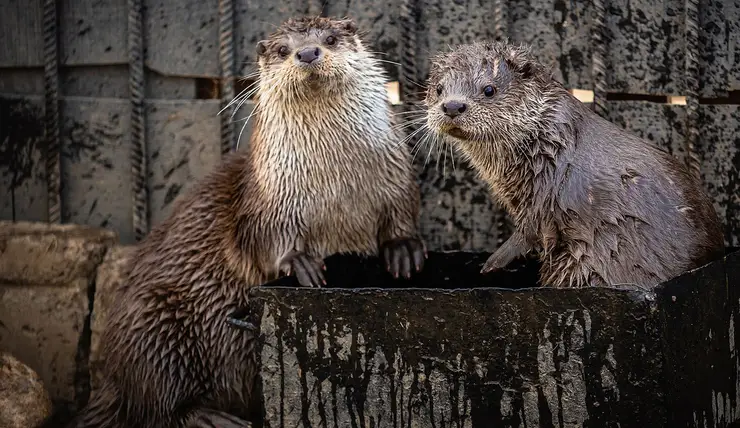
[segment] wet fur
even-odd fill
[[[456,47],[433,58],[426,99],[428,128],[440,134],[448,134],[447,139],[465,156],[513,218],[517,231],[486,263],[483,272],[500,269],[517,257],[536,248],[543,264],[540,273],[540,283],[560,287],[633,284],[652,286],[720,257],[724,248],[722,229],[712,204],[701,183],[673,156],[598,116],[570,94],[531,54],[528,47],[502,43],[477,43]],[[446,118],[440,104],[451,100],[466,102],[468,109],[453,120]],[[485,85],[493,85],[497,90],[491,98],[482,93]]]
[[[171,215],[153,230],[140,245],[129,266],[128,283],[118,291],[109,314],[104,347],[107,365],[104,385],[78,420],[77,427],[103,427],[160,428],[194,426],[238,427],[248,407],[256,371],[253,336],[227,325],[226,316],[247,303],[248,288],[278,277],[278,264],[287,253],[297,250],[319,259],[340,251],[376,255],[382,243],[417,236],[419,194],[408,151],[392,133],[383,70],[367,52],[346,22],[321,18],[289,20],[266,43],[267,49],[260,59],[261,79],[256,106],[257,112],[249,149],[231,155],[175,206]],[[317,43],[333,30],[342,40],[325,58],[323,84],[308,88],[289,60],[276,59],[274,46],[286,43],[296,50],[302,42]]]

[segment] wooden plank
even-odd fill
[[[610,101],[608,105],[609,114],[608,119],[628,131],[657,145],[683,161],[686,157],[685,148],[685,124],[686,116],[685,105],[668,104],[640,101]]]
[[[607,16],[608,36],[608,53],[609,63],[607,67],[610,91],[637,94],[683,94],[684,53],[684,13],[683,2],[676,0],[615,0],[609,3]]]
[[[20,95],[42,95],[44,91],[43,68],[25,68],[21,69],[17,68],[5,68],[0,70],[0,93]]]
[[[590,2],[576,2],[560,0],[534,1],[528,0],[517,0],[506,5],[509,16],[509,36],[513,42],[521,42],[531,44],[540,61],[553,68],[555,77],[569,87],[576,88],[591,88],[591,49],[590,36],[593,10]]]
[[[401,56],[401,43],[400,36],[401,22],[399,17],[402,2],[395,0],[349,0],[340,2],[328,2],[324,9],[327,16],[340,17],[349,16],[358,24],[358,29],[367,45],[369,50],[376,52],[377,59],[398,62]],[[398,80],[398,66],[394,64],[384,63],[384,67],[388,71],[389,80],[394,81]]]
[[[505,239],[510,233],[510,226],[506,222],[502,230],[498,227],[496,213],[502,210],[494,200],[487,185],[479,178],[471,166],[466,163],[458,153],[454,153],[454,162],[448,146],[441,144],[438,151],[433,149],[428,162],[429,146],[420,146],[419,153],[414,159],[419,179],[422,196],[421,204],[420,229],[423,238],[429,250],[453,250],[492,251],[497,248],[499,239]],[[442,157],[437,165],[437,154]],[[443,150],[448,152],[445,157]]]
[[[128,64],[127,45],[127,35],[128,9],[126,0],[61,0],[59,11],[60,63],[64,65],[99,65]]]
[[[64,222],[101,227],[117,232],[122,242],[126,244],[133,242],[131,169],[130,158],[130,104],[127,100],[72,97],[66,97],[62,103],[63,110],[62,141],[62,217]]]
[[[702,105],[700,111],[700,145],[698,149],[702,156],[702,173],[705,185],[715,201],[715,209],[725,225],[726,245],[740,246],[740,105]]]
[[[5,0],[0,8],[0,62],[0,67],[30,67],[43,65],[42,8],[42,0]]]
[[[419,22],[420,31],[417,37],[417,47],[415,64],[417,69],[417,83],[424,84],[427,78],[430,64],[428,58],[438,51],[447,49],[449,45],[472,42],[485,39],[491,36],[489,28],[492,24],[492,4],[483,0],[477,0],[453,2],[441,0],[424,0],[419,2],[418,9],[420,13]]]
[[[733,64],[730,60],[730,46],[734,41],[731,33],[733,28],[740,28],[740,23],[738,23],[740,10],[737,6],[737,2],[721,0],[699,0],[700,30],[700,79],[701,93],[703,97],[725,97],[730,87],[730,75],[729,71]],[[740,37],[739,31],[734,37]]]
[[[8,97],[0,97],[0,187],[0,195],[3,195],[4,202],[0,202],[0,210],[4,219],[10,218],[20,221],[47,221],[47,197],[45,176],[44,149],[43,104],[40,97]],[[12,203],[12,215],[8,208],[8,195]]]
[[[235,47],[235,56],[237,67],[237,74],[244,76],[256,70],[256,43],[260,40],[265,39],[279,25],[290,17],[307,13],[308,9],[308,2],[300,0],[273,0],[269,2],[258,0],[242,0],[235,3],[234,7],[235,23],[234,33]]]
[[[66,67],[60,70],[60,88],[63,88],[64,96],[94,97],[109,98],[118,98],[127,99],[130,95],[128,65],[113,65],[109,66],[92,66]]]
[[[196,97],[196,80],[188,77],[164,76],[154,72],[148,72],[146,79],[146,93],[148,98],[153,99],[192,99]]]
[[[206,2],[199,0],[186,0],[175,2],[164,0],[143,0],[146,9],[145,20],[146,65],[157,72],[167,75],[192,76],[219,76],[218,12],[217,2]]]
[[[170,212],[175,199],[191,189],[193,185],[216,167],[220,161],[220,119],[217,115],[219,108],[219,100],[177,101],[162,101],[148,101],[146,110],[147,120],[147,133],[149,176],[150,223],[152,227],[161,222]]]

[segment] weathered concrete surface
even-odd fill
[[[430,253],[425,271],[414,281],[393,281],[377,266],[360,267],[353,261],[327,261],[328,289],[261,287],[252,291],[251,322],[260,327],[262,396],[265,409],[264,427],[415,427],[419,428],[538,427],[607,427],[660,426],[666,415],[662,378],[661,340],[655,315],[655,294],[639,290],[589,289],[574,290],[532,289],[509,290],[495,287],[527,287],[533,285],[531,269],[485,276],[476,274],[487,255]],[[273,285],[294,285],[288,278]]]
[[[105,332],[105,325],[108,309],[112,302],[112,290],[120,286],[125,279],[125,265],[135,246],[115,246],[109,250],[99,268],[95,282],[96,286],[91,322],[90,361],[89,366],[91,391],[95,391],[101,384],[103,374],[104,360],[102,353],[101,339]]]
[[[8,353],[0,353],[0,428],[31,428],[39,426],[51,415],[52,407],[50,396],[38,374],[32,369],[21,362]]]
[[[97,269],[107,250],[116,240],[115,233],[101,229],[72,225],[49,225],[41,223],[22,223],[0,222],[0,348],[11,353],[38,373],[56,404],[72,404],[79,398],[76,389],[83,394],[87,384],[87,358],[89,334],[85,332],[90,306],[90,293]]]
[[[740,353],[737,348],[740,341],[740,331],[737,327],[737,321],[740,317],[740,251],[735,251],[725,256],[725,270],[715,269],[711,266],[695,270],[670,282],[658,296],[659,315],[664,345],[665,389],[670,393],[667,398],[668,418],[666,427],[735,427],[740,419]]]

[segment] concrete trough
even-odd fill
[[[460,252],[430,253],[425,270],[411,281],[393,280],[376,260],[343,255],[327,259],[327,287],[320,289],[299,288],[293,278],[284,278],[252,290],[250,307],[235,313],[230,323],[257,337],[260,369],[257,398],[263,408],[255,426],[274,428],[382,428],[577,427],[732,427],[740,418],[740,363],[735,322],[740,316],[740,251],[729,249],[725,258],[667,282],[654,289],[559,289],[535,287],[537,262],[526,261],[507,271],[482,276],[478,272],[489,254]]]

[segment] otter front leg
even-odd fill
[[[381,246],[381,251],[386,265],[386,269],[397,279],[400,275],[408,279],[412,276],[412,268],[419,273],[423,268],[424,262],[427,256],[424,244],[421,240],[414,238],[398,238],[384,242]]]
[[[227,413],[210,409],[203,408],[195,411],[190,414],[184,428],[251,428],[251,423]]]
[[[425,260],[427,257],[425,245],[418,237],[418,222],[420,203],[420,190],[409,168],[406,178],[389,180],[389,184],[394,187],[382,210],[377,237],[381,256],[385,263],[387,271],[396,278],[402,276],[409,279],[414,269],[417,273],[423,269]],[[410,158],[406,159],[410,162]]]
[[[527,241],[524,235],[521,232],[517,231],[506,241],[488,258],[481,271],[482,274],[492,272],[503,268],[513,261],[515,259],[527,253],[532,247]]]
[[[295,275],[298,281],[302,286],[319,287],[327,284],[322,271],[326,269],[323,260],[317,259],[302,251],[292,250],[282,257],[278,264],[279,270],[287,275]]]

